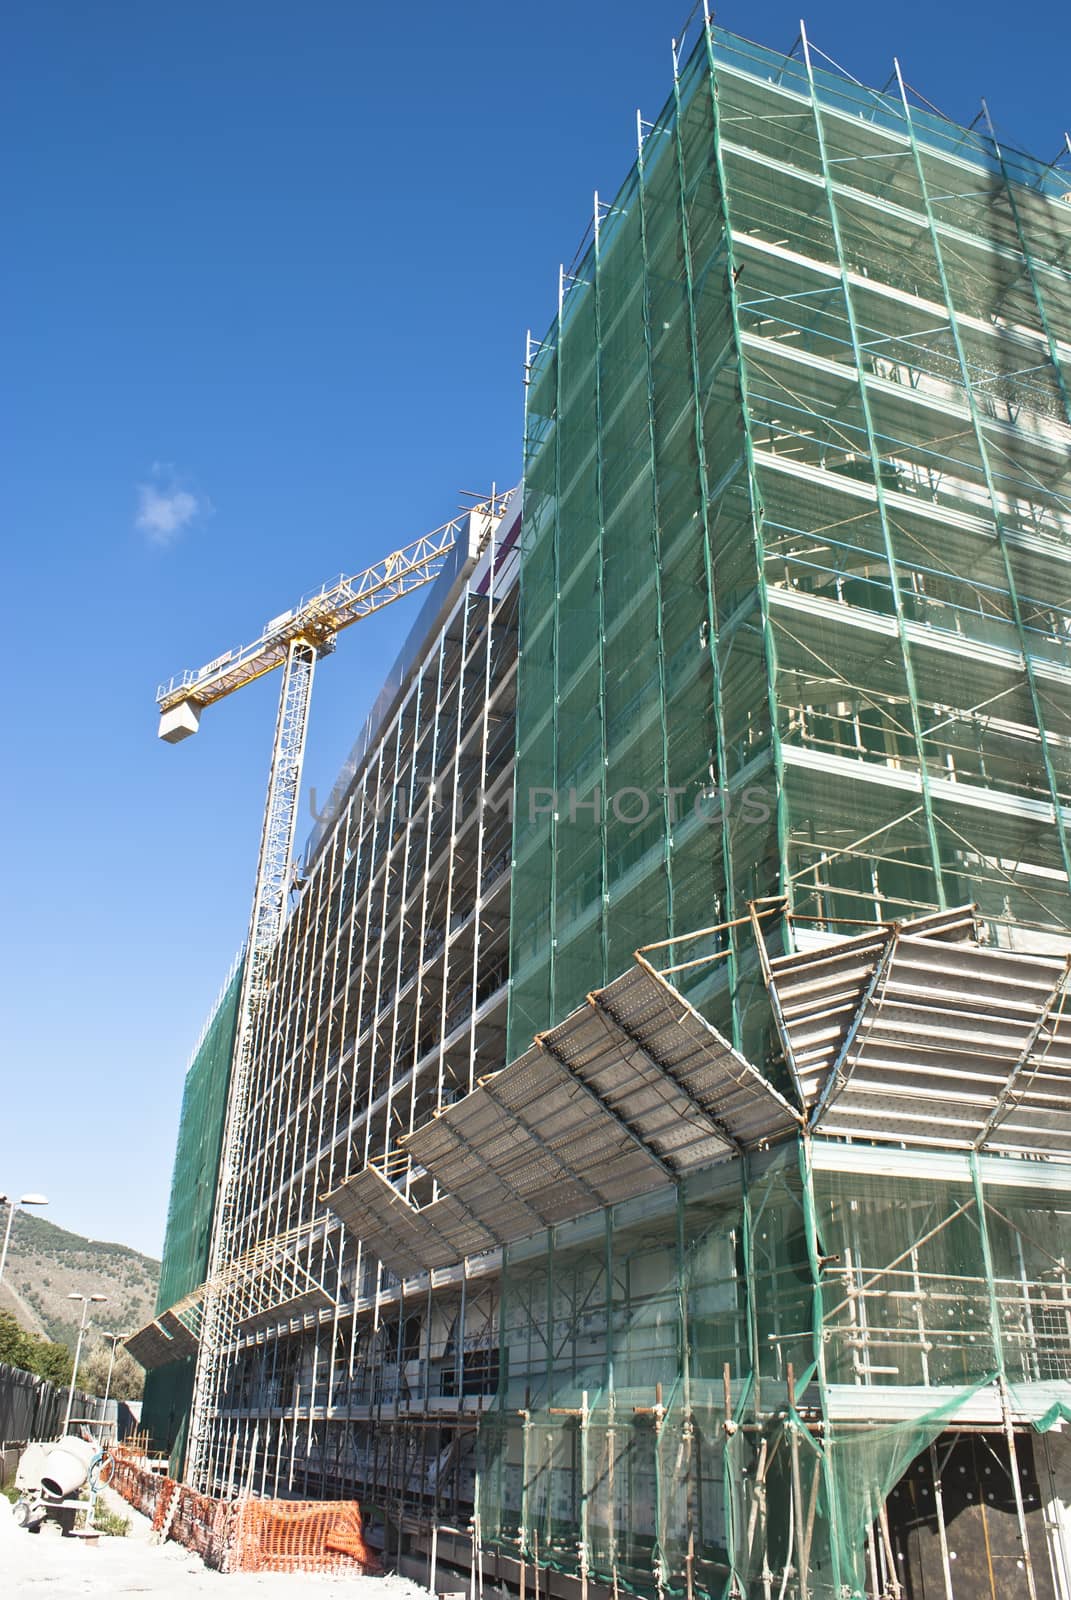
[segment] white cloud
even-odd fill
[[[138,507],[135,523],[136,527],[145,534],[150,543],[165,547],[171,544],[197,516],[210,510],[208,502],[176,483],[170,468],[160,463],[154,463],[152,469],[153,481],[137,485]]]

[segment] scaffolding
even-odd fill
[[[640,121],[636,163],[610,205],[597,198],[589,243],[560,281],[558,316],[528,359],[517,794],[542,800],[519,810],[512,893],[510,1054],[621,969],[639,944],[720,919],[727,923],[728,977],[710,1001],[736,1044],[760,1061],[770,1045],[751,1031],[769,1026],[758,969],[739,967],[743,906],[756,895],[785,893],[790,909],[816,916],[881,920],[974,900],[999,943],[1043,946],[1069,922],[1067,830],[1071,741],[1071,438],[1067,372],[1071,349],[1071,175],[1065,162],[1046,167],[997,142],[986,114],[967,130],[940,116],[895,70],[883,92],[865,88],[802,37],[786,56],[701,23],[691,55],[675,46],[673,95],[654,122]]]
[[[1066,1255],[1071,1196],[1068,1168],[1046,1175],[998,1158],[947,1157],[941,1169],[812,1139],[690,1178],[679,1188],[555,1230],[554,1237],[509,1249],[502,1273],[502,1384],[498,1407],[480,1422],[478,1519],[481,1539],[523,1567],[550,1567],[604,1588],[659,1595],[835,1597],[900,1593],[886,1501],[911,1464],[969,1434],[1032,1465],[1050,1428],[1071,1414],[1071,1313]],[[1008,1594],[1059,1595],[1044,1519],[1067,1498],[1066,1476],[1058,1490],[1021,1505],[1009,1536]],[[937,1595],[990,1594],[989,1588],[953,1587],[952,1573]],[[1024,1559],[1038,1569],[1034,1588],[1024,1582]],[[934,1503],[916,1510],[941,1525]]]
[[[417,1121],[470,1090],[480,1069],[501,1060],[504,1039],[506,911],[510,857],[517,514],[486,542],[449,565],[431,594],[363,736],[344,793],[336,794],[307,851],[289,920],[267,966],[251,1056],[250,1111],[241,1130],[232,1253],[222,1271],[135,1336],[142,1359],[162,1366],[161,1382],[177,1369],[165,1314],[197,1338],[208,1294],[219,1308],[221,1368],[204,1471],[210,1489],[263,1480],[292,1492],[295,1473],[318,1475],[338,1489],[365,1459],[378,1461],[378,1445],[357,1446],[352,1434],[385,1404],[379,1376],[371,1390],[366,1367],[406,1326],[400,1315],[389,1338],[382,1331],[397,1285],[373,1255],[346,1234],[320,1197],[372,1156],[389,1162]],[[481,1299],[462,1269],[437,1285],[450,1337],[463,1348]],[[460,1356],[452,1348],[439,1354],[449,1391]],[[448,1430],[457,1430],[457,1398],[444,1393]],[[478,1361],[492,1390],[487,1338]],[[286,1418],[276,1416],[281,1394],[288,1400]]]
[[[638,1593],[656,1600],[904,1600],[914,1584],[945,1599],[1071,1597],[1070,1462],[1059,1426],[1071,1417],[1068,906],[1071,458],[1071,178],[999,143],[987,116],[967,130],[936,113],[895,69],[884,91],[865,89],[802,37],[784,56],[701,21],[692,49],[674,46],[672,97],[654,122],[639,119],[635,166],[560,283],[555,326],[528,354],[523,525],[509,516],[485,556],[434,590],[309,848],[256,1023],[235,1259],[298,1238],[306,1286],[278,1283],[230,1321],[207,1468],[215,1494],[357,1496],[384,1551],[459,1565],[544,1596]],[[198,1322],[185,1280],[144,1341],[149,1360]]]
[[[428,1301],[425,1313],[393,1325],[388,1356],[410,1354],[405,1425],[399,1389],[388,1435],[393,1458],[370,1465],[374,1493],[397,1489],[396,1534],[440,1526],[424,1472],[427,1442],[412,1424],[429,1402],[434,1282],[444,1263],[469,1248],[498,1286],[487,1332],[497,1359],[478,1370],[479,1405],[463,1491],[471,1494],[474,1562],[494,1558],[523,1589],[561,1575],[617,1594],[889,1600],[923,1573],[922,1534],[942,1548],[938,1593],[950,1600],[993,1594],[1001,1570],[1034,1600],[1063,1600],[1071,1583],[1067,1462],[1050,1434],[1071,1419],[1071,1022],[1060,1003],[1068,960],[992,949],[972,905],[846,935],[825,930],[810,950],[770,959],[766,928],[798,918],[770,901],[750,905],[745,929],[788,1060],[794,1104],[734,1049],[669,980],[730,959],[721,925],[672,940],[701,953],[659,969],[665,945],[637,953],[636,964],[503,1069],[413,1131],[394,1162],[369,1164],[325,1198],[347,1228]],[[410,1162],[434,1184],[425,1203],[414,1202]],[[974,1496],[986,1525],[967,1533]],[[983,1551],[991,1588],[970,1568]]]
[[[912,1594],[923,1564],[911,1539],[927,1529],[944,1552],[929,1580],[946,1600],[999,1593],[998,1577],[1033,1600],[1069,1593],[1071,1544],[1050,1532],[1067,1520],[1067,1460],[1047,1436],[1071,1418],[1071,1023],[1051,1001],[1066,979],[1067,961],[996,951],[982,944],[973,907],[830,939],[808,953],[759,959],[771,1010],[782,1025],[805,1126],[787,1138],[771,1085],[763,1126],[729,1154],[656,1189],[634,1178],[627,1197],[506,1247],[501,1276],[501,1380],[496,1407],[481,1417],[477,1444],[479,1538],[520,1570],[549,1568],[616,1592],[818,1600]],[[964,1541],[966,1504],[976,1495],[993,1524]],[[751,907],[746,936],[759,940],[781,907]],[[964,1484],[948,1484],[957,1506],[944,1511],[941,1488],[951,1460]],[[931,1497],[908,1506],[893,1494],[902,1480]],[[677,967],[726,963],[727,947]],[[909,1000],[897,987],[898,961],[910,964]],[[629,1080],[628,1060],[617,1057],[618,1082]],[[716,927],[685,941],[711,943]],[[697,1016],[678,995],[678,1016]]]

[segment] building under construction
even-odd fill
[[[391,1559],[456,1588],[456,1568],[527,1593],[881,1600],[1071,1599],[1071,914],[1071,161],[1042,164],[1003,144],[984,109],[969,129],[942,116],[895,71],[881,91],[862,86],[802,36],[786,56],[702,22],[674,51],[671,97],[654,121],[638,120],[635,162],[560,280],[554,324],[528,351],[523,492],[462,524],[306,853],[270,947],[252,937],[187,1075],[157,1319],[129,1342],[149,1368],[145,1420],[208,1492],[358,1498]]]

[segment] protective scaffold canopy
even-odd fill
[[[329,1206],[391,1269],[403,1275],[438,1267],[675,1181],[685,1173],[795,1129],[802,1119],[773,1087],[645,961],[640,963],[539,1039],[523,1056],[401,1141],[411,1164],[397,1176],[430,1172],[445,1193],[417,1211],[374,1165],[366,1168],[324,1197]]]
[[[943,1435],[983,1427],[1003,1438],[1015,1473],[1016,1430],[1044,1431],[1071,1415],[1071,1153],[1053,1134],[1071,1120],[1071,1070],[1061,1033],[1065,960],[987,949],[973,906],[815,943],[791,957],[765,958],[764,924],[785,914],[781,903],[752,911],[770,1001],[801,1096],[797,1111],[643,958],[520,1058],[405,1141],[409,1158],[443,1187],[421,1210],[377,1168],[367,1168],[326,1198],[341,1218],[401,1273],[446,1265],[463,1251],[504,1246],[498,1402],[479,1422],[480,1538],[518,1559],[647,1592],[861,1596],[869,1573],[897,1570],[884,1502],[905,1471]],[[1016,1538],[1041,1561],[1045,1531],[1020,1495]],[[393,1176],[412,1185],[414,1167],[401,1160]]]
[[[169,1330],[165,1328],[159,1320],[154,1319],[124,1340],[127,1351],[148,1371],[163,1366],[191,1352],[176,1344]]]
[[[227,1330],[231,1339],[272,1322],[299,1316],[334,1305],[327,1290],[311,1276],[301,1257],[311,1247],[314,1224],[305,1224],[263,1242],[234,1259],[214,1281],[217,1288],[228,1293]],[[197,1352],[207,1284],[202,1284],[125,1341],[127,1349],[147,1368],[155,1368]]]
[[[772,987],[785,1022],[786,1046],[812,1095],[811,1127],[824,1133],[1016,1154],[1065,1154],[1071,1146],[1071,1015],[1067,1014],[1071,958],[1028,956],[916,936],[894,926],[876,943],[871,939],[834,945],[829,954],[782,957],[771,962]]]
[[[885,926],[860,937],[825,939],[816,949],[769,959],[762,919],[786,914],[780,902],[752,912],[770,1001],[799,1103],[797,1110],[639,952],[637,965],[536,1041],[528,1052],[400,1141],[403,1153],[389,1164],[369,1165],[323,1197],[336,1215],[400,1276],[439,1267],[664,1186],[712,1164],[776,1142],[798,1129],[917,1147],[1065,1158],[1071,1148],[1071,1017],[1066,1016],[1071,957],[1033,956],[985,948],[973,906]],[[415,1174],[435,1179],[438,1196],[420,1208],[406,1196]],[[679,946],[719,930],[705,930],[675,940]],[[677,966],[717,965],[718,955]]]

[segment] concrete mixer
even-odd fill
[[[100,1465],[104,1457],[102,1447],[97,1443],[69,1434],[54,1442],[33,1442],[28,1445],[19,1462],[14,1482],[21,1495],[13,1508],[15,1524],[36,1533],[48,1517],[58,1522],[65,1532],[71,1532],[78,1511],[92,1511]],[[89,1498],[81,1498],[84,1490]]]

